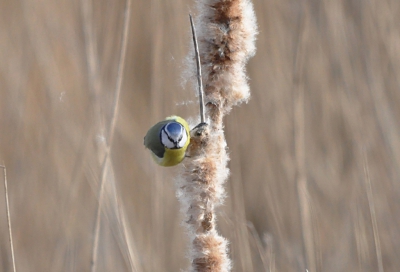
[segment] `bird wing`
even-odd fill
[[[157,157],[162,158],[163,158],[165,151],[165,149],[160,140],[160,132],[163,126],[172,121],[168,120],[165,120],[160,122],[159,122],[149,129],[144,139],[144,143],[145,147],[151,150]]]

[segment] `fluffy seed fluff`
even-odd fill
[[[250,95],[245,68],[247,61],[255,52],[255,39],[257,32],[256,21],[252,3],[248,0],[197,0],[197,7],[198,14],[195,20],[203,75],[204,93],[207,120],[209,125],[200,135],[195,129],[191,133],[192,140],[188,150],[188,157],[184,162],[183,170],[176,183],[177,187],[177,196],[181,203],[181,209],[186,218],[184,223],[187,227],[191,241],[189,257],[191,261],[190,271],[209,271],[218,272],[231,270],[231,262],[228,255],[228,241],[219,235],[215,226],[215,208],[222,204],[225,197],[224,184],[229,175],[227,147],[223,128],[223,117],[230,111],[233,106],[247,101]],[[194,83],[197,74],[193,51],[187,56],[187,66],[185,78],[192,78]]]

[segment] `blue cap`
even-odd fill
[[[180,123],[176,122],[172,122],[170,123],[169,123],[165,126],[165,130],[169,137],[173,139],[176,143],[182,136],[183,130],[184,130],[182,125]]]

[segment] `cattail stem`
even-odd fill
[[[197,5],[198,15],[195,21],[197,27],[199,51],[202,64],[204,87],[204,97],[208,126],[204,127],[198,126],[190,132],[192,139],[188,151],[190,158],[186,159],[183,172],[177,181],[178,195],[182,207],[182,211],[186,217],[185,223],[189,231],[191,241],[189,257],[191,261],[190,271],[211,271],[215,272],[231,270],[231,262],[228,255],[228,241],[217,233],[215,222],[215,209],[223,202],[225,194],[223,185],[229,175],[227,164],[229,159],[226,150],[226,142],[223,129],[223,117],[236,105],[249,99],[249,89],[244,67],[247,61],[255,52],[254,42],[257,31],[252,4],[249,0],[232,0],[228,1],[198,0]],[[192,79],[196,74],[194,59],[194,54],[190,53],[188,57],[188,70]]]
[[[121,91],[123,74],[124,73],[126,50],[127,46],[129,25],[130,17],[130,12],[131,0],[126,0],[125,4],[124,17],[123,30],[121,40],[120,57],[119,57],[117,77],[113,110],[110,126],[107,145],[105,148],[105,155],[103,160],[101,177],[99,189],[97,210],[93,236],[92,254],[91,261],[91,271],[93,272],[97,270],[97,255],[99,243],[100,228],[100,224],[102,211],[102,207],[104,199],[104,193],[106,182],[107,176],[110,170],[112,170],[112,165],[110,156],[115,130],[117,118],[119,110],[119,99]],[[124,233],[125,237],[126,235],[125,231]]]
[[[6,205],[7,219],[9,234],[9,239],[11,255],[13,270],[13,272],[16,272],[16,268],[14,251],[13,240],[12,232],[11,221],[9,205],[8,189],[7,180],[6,168],[4,165],[0,165],[0,168],[3,168],[4,177],[4,181],[5,199]]]
[[[199,93],[200,114],[200,119],[201,123],[205,123],[204,102],[203,87],[202,80],[201,65],[197,40],[197,38],[192,16],[189,14],[190,21],[192,32],[193,40],[195,51],[195,55],[197,71],[197,77]]]

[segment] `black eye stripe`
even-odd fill
[[[169,140],[175,144],[178,142],[175,141],[171,138],[170,137],[167,132],[166,134]]]
[[[162,132],[164,132],[168,139],[174,144],[174,148],[172,149],[179,149],[178,144],[178,142],[183,138],[181,137],[178,141],[174,141],[169,135],[165,129],[165,127],[163,127],[160,133],[160,141],[163,146],[167,148],[170,148],[166,146],[165,146],[162,141]]]
[[[167,132],[166,127],[169,124],[167,124],[160,130],[159,139],[160,137],[160,142],[165,148],[174,149],[178,149],[183,148],[178,146],[179,143],[183,138],[185,132],[187,137],[188,137],[188,134],[186,130],[182,125],[181,128],[181,137],[176,141],[175,141],[171,138]],[[173,143],[174,147],[175,148],[170,148],[165,145],[164,144],[162,140],[162,133],[164,132],[170,142]]]
[[[181,127],[181,131],[182,132],[182,130],[184,130],[183,133],[182,133],[181,132],[181,137],[178,139],[177,143],[181,141],[184,135],[185,132],[186,136],[187,136],[186,128],[185,130],[184,127]]]

